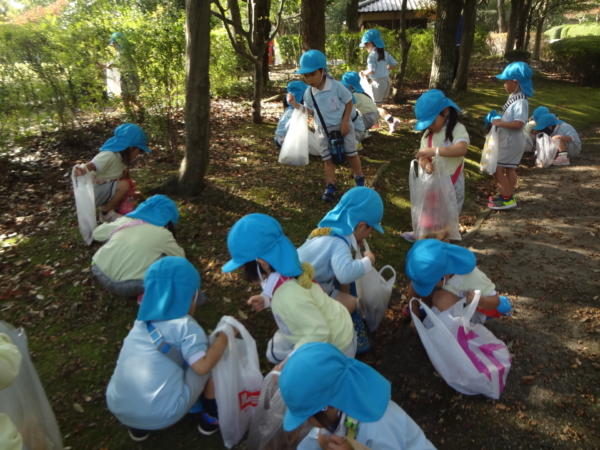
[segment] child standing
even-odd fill
[[[366,94],[360,84],[360,77],[358,73],[351,71],[344,74],[341,81],[344,86],[346,87],[353,93],[356,100],[356,108],[362,116],[365,129],[368,130],[372,128],[379,120],[380,114],[376,104],[373,101],[370,96]]]
[[[278,123],[274,139],[275,143],[278,147],[282,146],[286,135],[289,129],[289,122],[295,109],[295,108],[287,103],[286,99],[283,100],[284,106],[286,108]],[[288,94],[292,94],[296,98],[303,99],[304,93],[308,87],[308,85],[301,81],[293,81],[287,84],[287,90]],[[300,103],[304,103],[302,99]]]
[[[101,148],[100,153],[87,164],[75,167],[75,176],[85,175],[88,171],[92,172],[94,188],[95,204],[101,207],[99,218],[100,223],[111,222],[122,216],[115,211],[130,189],[130,183],[129,168],[131,164],[142,152],[151,153],[147,146],[147,139],[143,130],[135,124],[123,124],[116,128],[113,137],[107,140]]]
[[[124,340],[114,373],[107,388],[106,397],[109,410],[128,428],[130,436],[134,441],[142,441],[148,438],[150,431],[166,428],[178,422],[200,398],[203,410],[198,416],[198,429],[202,434],[211,435],[219,429],[214,387],[210,374],[213,367],[219,362],[229,342],[225,333],[218,334],[215,342],[209,347],[206,334],[193,317],[197,304],[204,303],[204,296],[200,291],[200,276],[192,264],[184,258],[167,256],[153,264],[148,270],[144,279],[145,295],[132,329]]]
[[[125,297],[136,296],[144,291],[144,277],[148,267],[163,256],[174,256],[185,257],[184,250],[176,243],[174,226],[178,221],[179,216],[177,205],[170,199],[163,195],[155,195],[141,204],[132,212],[114,222],[101,225],[95,229],[92,236],[95,241],[109,241],[99,249],[93,257],[92,271],[104,287],[113,294]]]
[[[316,132],[319,142],[319,150],[323,161],[326,180],[326,190],[322,198],[325,201],[331,202],[335,201],[336,180],[335,175],[335,166],[332,160],[329,138],[332,132],[339,131],[343,137],[345,155],[354,173],[355,182],[357,186],[364,186],[365,180],[357,150],[354,127],[351,120],[351,115],[353,106],[351,93],[339,82],[327,76],[327,67],[325,54],[317,50],[310,50],[303,54],[300,60],[300,68],[296,73],[303,74],[306,82],[311,87],[304,92],[304,105],[315,118]],[[302,108],[293,94],[288,94],[288,102],[297,109]]]
[[[420,428],[391,398],[391,383],[370,366],[345,356],[332,345],[324,343],[312,343],[304,346],[293,354],[282,370],[279,382],[282,397],[287,407],[283,425],[285,431],[292,431],[307,421],[315,428],[298,446],[298,450],[350,450],[361,445],[370,449],[435,450],[434,446],[429,442]]]
[[[330,342],[350,357],[354,357],[356,350],[356,337],[349,312],[342,304],[329,297],[313,279],[315,271],[309,263],[300,263],[296,248],[284,234],[279,223],[271,217],[263,214],[250,214],[238,221],[230,230],[227,241],[232,258],[222,269],[226,274],[244,265],[245,277],[247,281],[261,283],[263,290],[262,294],[251,297],[247,302],[257,311],[270,307],[279,329],[269,344],[268,359],[275,364],[282,362],[292,351],[309,342]]]
[[[509,96],[508,100],[502,109],[502,118],[493,120],[491,124],[498,128],[499,140],[497,169],[494,177],[500,191],[500,195],[489,198],[488,208],[499,210],[514,208],[517,204],[513,196],[517,178],[516,171],[525,150],[526,141],[522,130],[529,118],[528,107],[528,98],[533,97],[533,88],[531,80],[533,73],[531,68],[525,62],[515,62],[508,65],[497,78],[505,80],[504,87]]]
[[[533,130],[550,135],[553,141],[558,141],[558,148],[557,155],[552,165],[570,165],[570,158],[578,156],[581,151],[581,141],[579,136],[575,129],[570,125],[560,120],[553,114],[548,113],[539,117]]]
[[[461,111],[455,103],[444,95],[442,91],[433,88],[419,97],[415,107],[415,115],[417,119],[415,129],[419,131],[425,130],[421,140],[420,149],[415,156],[422,168],[430,175],[435,169],[436,151],[439,151],[439,156],[444,159],[445,165],[454,188],[459,216],[464,202],[464,157],[468,151],[469,137],[467,130],[460,120]],[[406,232],[401,235],[409,242],[415,242],[414,232]]]
[[[370,29],[364,33],[360,47],[364,47],[369,53],[367,60],[367,69],[360,72],[360,76],[371,77],[374,100],[381,115],[389,125],[389,130],[391,134],[395,132],[396,128],[400,125],[400,121],[383,108],[383,103],[388,101],[391,86],[390,73],[390,69],[397,65],[397,61],[385,50],[385,44],[378,30],[374,29]]]
[[[358,250],[373,229],[383,234],[381,223],[384,209],[382,199],[375,190],[365,187],[355,187],[344,194],[337,206],[325,216],[316,229],[312,231],[307,240],[298,250],[298,255],[301,261],[310,263],[316,269],[314,278],[328,295],[343,304],[350,312],[358,338],[358,354],[370,349],[363,322],[357,307],[356,288],[352,294],[351,285],[371,270],[375,262],[375,256],[371,251],[365,251],[362,260],[354,259],[352,252]]]

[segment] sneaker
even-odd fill
[[[149,431],[145,430],[137,429],[128,427],[128,431],[131,439],[136,442],[140,442],[145,440],[149,437],[150,433]]]
[[[390,134],[393,134],[400,125],[401,123],[399,119],[395,118],[394,117],[394,121],[389,125],[389,130]]]
[[[357,187],[364,187],[365,185],[365,177],[363,176],[359,176],[361,177],[355,178],[355,182]]]
[[[363,150],[363,146],[362,143],[358,142],[356,146],[357,151],[361,151]]]
[[[281,148],[281,145],[278,140],[276,136],[274,137],[273,138],[273,139],[277,147],[277,148]]]
[[[499,194],[494,196],[489,196],[488,199],[489,202],[496,202],[502,200],[502,196]]]
[[[378,120],[371,128],[371,130],[378,130],[381,126]]]
[[[488,207],[491,209],[498,210],[510,209],[516,207],[517,205],[516,201],[515,200],[512,196],[509,200],[505,200],[501,199],[497,201],[488,203]]]
[[[417,242],[415,237],[414,232],[403,232],[401,235],[405,240],[411,243]]]
[[[559,154],[555,160],[553,161],[552,165],[563,166],[570,165],[570,161],[565,151],[564,153],[559,153]]]
[[[322,197],[322,200],[329,202],[334,202],[335,200],[335,191],[336,187],[334,183],[328,183],[327,186],[326,190]]]
[[[218,431],[220,427],[218,419],[214,418],[203,411],[200,415],[198,421],[199,422],[198,427],[199,432],[205,436],[209,436],[213,434]]]
[[[99,222],[102,223],[108,223],[113,222],[119,218],[123,216],[112,209],[105,214],[101,211],[99,214]]]

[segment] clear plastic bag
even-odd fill
[[[309,161],[308,113],[304,107],[299,109],[295,109],[290,120],[288,131],[281,149],[278,162],[293,166],[307,165]]]
[[[15,346],[17,346],[22,356],[22,361],[18,376],[10,386],[0,391],[0,412],[8,415],[15,425],[22,437],[24,445],[30,450],[61,450],[63,446],[59,428],[55,417],[35,369],[29,357],[26,334],[23,329],[16,329],[5,322],[0,321],[0,332],[8,335]]]
[[[457,203],[454,187],[446,169],[444,160],[437,152],[435,162],[435,169],[432,174],[427,174],[419,164],[417,160],[413,160],[410,165],[409,182],[413,231],[416,239],[461,240],[459,229],[459,219]],[[416,163],[417,169],[413,168]]]
[[[392,291],[396,278],[396,273],[392,266],[387,265],[378,272],[373,268],[361,278],[356,281],[357,294],[359,299],[358,303],[360,311],[365,320],[368,327],[371,332],[375,331],[386,313]],[[381,274],[387,269],[390,269],[393,273],[392,277],[386,281]],[[361,259],[362,257],[360,250],[356,252],[356,259]],[[366,251],[370,251],[366,239],[364,242]]]
[[[248,429],[258,403],[263,377],[260,371],[258,355],[255,341],[243,325],[235,319],[229,316],[223,316],[210,338],[211,343],[215,341],[217,332],[222,332],[227,335],[229,342],[224,354],[212,371],[212,376],[214,381],[219,415],[220,430],[226,447],[231,448],[238,444]],[[232,326],[238,330],[240,339],[235,337]]]
[[[367,78],[367,77],[361,75],[360,80],[360,85],[366,94],[374,101],[374,97],[372,87]]]
[[[480,163],[480,171],[491,175],[495,174],[497,167],[498,156],[499,136],[498,131],[496,126],[492,126],[491,130],[486,137],[485,144],[482,153]]]
[[[84,176],[75,177],[75,166],[72,172],[72,181],[76,206],[77,215],[80,232],[85,242],[90,245],[93,240],[92,233],[97,224],[96,219],[96,211],[94,189],[91,175],[88,170]]]
[[[310,431],[313,428],[306,422],[300,427],[292,431],[288,432],[283,429],[283,421],[287,408],[284,402],[277,384],[279,372],[273,370],[265,378],[261,390],[259,404],[252,420],[247,445],[248,450],[294,450]]]
[[[319,145],[319,141],[315,131],[313,132],[309,130],[308,132],[309,154],[313,156],[320,156]]]
[[[558,142],[553,141],[551,137],[544,133],[539,133],[536,138],[536,147],[537,151],[536,166],[540,168],[547,168],[551,166],[553,162],[556,157],[558,148]]]

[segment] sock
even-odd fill
[[[512,194],[511,196],[502,196],[502,199],[505,201],[507,201],[511,199],[512,198]]]
[[[394,117],[390,114],[388,114],[385,118],[386,121],[390,123],[393,123],[394,119]]]
[[[218,409],[216,401],[216,399],[208,399],[202,395],[201,398],[203,411],[207,413],[210,416],[214,418],[218,419]]]
[[[355,180],[360,178],[363,177],[364,177],[362,173],[360,174],[355,174],[354,176]]]

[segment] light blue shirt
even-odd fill
[[[357,247],[354,235],[349,235],[342,238],[334,236],[322,236],[307,240],[298,250],[299,261],[311,263],[315,271],[314,281],[315,279],[327,294],[331,294],[334,290],[334,281],[336,278],[340,284],[348,284],[353,282],[360,278],[371,269],[371,262],[367,257],[357,260],[353,258],[351,249]]]
[[[288,107],[280,118],[274,135],[284,138],[289,130],[289,126],[290,120],[294,111],[294,107]]]
[[[367,58],[367,67],[369,70],[375,72],[370,75],[371,79],[378,79],[388,77],[390,73],[388,65],[392,67],[399,63],[385,50],[385,57],[383,60],[379,60],[379,54],[375,48],[369,54]]]
[[[528,107],[528,99],[520,99],[510,104],[500,119],[505,122],[520,121],[527,124],[529,118]],[[515,130],[518,131],[522,133],[522,130]]]
[[[580,138],[578,134],[574,128],[570,125],[566,123],[562,123],[557,125],[551,136],[559,135],[568,136],[572,138],[574,143],[581,143]]]
[[[323,128],[312,99],[311,90],[318,105],[326,127],[337,127],[341,125],[345,108],[347,103],[352,101],[352,95],[349,90],[344,87],[340,82],[327,77],[323,89],[319,90],[312,87],[306,90],[304,94],[304,102],[305,106],[314,112],[314,118],[315,122],[319,127]]]
[[[419,426],[394,402],[390,400],[388,407],[382,418],[375,422],[359,422],[355,440],[372,450],[435,450],[433,444],[428,440]],[[304,440],[298,445],[297,450],[322,450],[317,441],[318,435],[318,429],[314,428]],[[334,434],[344,437],[347,435],[347,429],[344,423],[346,417],[344,413],[339,426]],[[331,434],[322,429],[323,434]]]
[[[363,120],[361,114],[357,112],[356,108],[353,106],[351,115],[351,119],[353,123],[354,127],[356,131],[364,132],[365,128]]]
[[[141,429],[154,430],[170,426],[180,417],[184,415],[190,400],[190,392],[185,383],[185,370],[159,351],[149,338],[146,322],[136,320],[133,327],[124,341],[114,373],[108,385],[106,396],[109,410],[126,426]],[[205,332],[191,316],[187,315],[179,319],[151,322],[161,333],[165,341],[179,348],[190,366],[206,354],[208,343]]]

